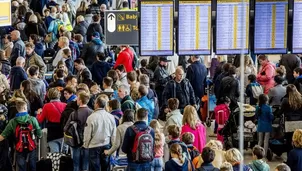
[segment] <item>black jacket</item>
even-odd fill
[[[81,34],[85,40],[87,31],[87,30],[89,26],[89,24],[85,21],[83,21],[81,22],[74,27],[73,32],[76,34]],[[85,42],[87,41],[83,41]]]
[[[103,35],[103,31],[101,25],[98,23],[91,23],[88,28],[87,31],[87,35],[86,39],[87,37],[87,42],[90,42],[92,40],[92,36],[94,32],[97,32],[101,35]]]
[[[187,78],[190,82],[194,90],[196,97],[201,98],[203,97],[206,84],[207,70],[204,64],[203,64],[198,61],[197,61],[193,63],[187,68],[187,72],[186,76]]]
[[[237,79],[232,76],[227,76],[223,78],[220,85],[221,85],[219,89],[219,96],[216,98],[219,99],[226,96],[233,100],[235,102],[236,100],[236,103],[240,94],[239,91],[239,83]]]
[[[183,106],[190,105],[195,105],[196,103],[196,101],[194,91],[188,79],[184,78],[180,84],[181,84],[183,91],[184,89],[184,93],[186,100],[187,104],[183,104]],[[165,87],[163,94],[163,106],[166,107],[168,99],[172,98],[176,98],[177,97],[176,92],[176,82],[174,80],[170,80]]]
[[[84,46],[81,57],[84,61],[87,67],[88,66],[90,68],[92,64],[96,61],[96,56],[97,52],[105,53],[105,46],[103,42],[99,39],[93,39],[93,40]]]
[[[284,54],[286,55],[282,55],[280,62],[280,65],[283,65],[285,67],[286,71],[286,78],[289,84],[292,84],[294,82],[293,71],[296,68],[300,67],[301,63],[301,62],[300,58],[296,55],[292,54]]]
[[[102,85],[103,78],[107,76],[107,72],[113,67],[113,65],[107,62],[103,61],[95,61],[92,65],[91,72],[92,76],[92,80],[94,80],[97,84]]]
[[[302,120],[302,108],[295,110],[289,105],[288,95],[286,95],[283,99],[281,104],[280,113],[280,114],[284,114],[287,121],[297,121]]]
[[[158,65],[155,70],[154,73],[155,89],[164,89],[164,88],[168,81],[172,79],[172,77],[170,77],[166,69],[165,68],[165,67]]]
[[[21,82],[25,80],[27,80],[27,75],[24,69],[18,66],[13,66],[15,67],[12,67],[10,75],[10,87],[11,91],[13,91],[20,88]]]
[[[0,61],[2,65],[1,73],[7,76],[10,74],[11,68],[10,62],[7,60],[0,60]]]
[[[42,26],[43,25],[41,25],[37,23],[30,23],[32,22],[28,23],[24,29],[25,31],[26,36],[29,37],[30,37],[31,34],[35,34],[40,36],[41,37],[45,37],[46,33],[46,32]]]

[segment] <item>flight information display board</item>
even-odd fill
[[[179,8],[178,14],[179,18],[178,25],[177,50],[179,55],[211,55],[211,0],[179,0]]]
[[[217,9],[216,32],[216,54],[221,54],[225,55],[232,54],[241,54],[243,48],[243,53],[246,54],[249,52],[249,0],[244,0],[244,2],[241,0],[217,0]]]
[[[294,0],[293,15],[293,30],[292,49],[292,53],[302,53],[302,0]]]
[[[159,1],[149,0],[142,0],[140,3],[140,10],[141,8],[140,15],[141,15],[140,20],[140,38],[139,42],[140,46],[140,54],[143,56],[170,56],[174,55],[173,24],[173,0],[163,0]]]
[[[288,0],[255,0],[255,18],[254,51],[255,54],[282,54],[287,53],[287,37],[288,15]]]

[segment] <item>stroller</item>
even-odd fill
[[[224,138],[224,145],[227,150],[234,147],[239,149],[239,132],[240,134],[239,126],[239,122],[240,110],[242,110],[243,110],[244,114],[244,149],[253,148],[257,143],[256,125],[254,124],[255,116],[255,109],[252,105],[243,104],[243,108],[241,109],[240,108],[240,104],[238,101],[237,107],[236,107],[232,110],[229,118],[224,127],[220,132],[220,134],[222,134]]]

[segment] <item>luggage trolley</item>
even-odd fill
[[[214,113],[214,109],[216,106],[216,97],[215,97],[213,88],[214,88],[212,80],[211,80],[208,78],[206,82],[207,83],[206,92],[206,96],[205,94],[202,98],[203,107],[201,109],[202,117],[201,115],[202,120],[206,122],[207,127],[209,127],[211,126],[211,122],[213,118]],[[206,115],[204,114],[205,112],[206,114]]]

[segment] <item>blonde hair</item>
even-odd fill
[[[297,110],[301,108],[302,106],[302,97],[298,90],[297,89],[295,85],[291,84],[290,83],[287,87],[286,91],[288,95],[288,101],[289,105],[292,109]]]
[[[211,140],[204,146],[207,147],[208,147],[214,150],[223,150],[223,145],[220,141],[216,140]]]
[[[227,60],[227,59],[226,55],[219,55],[218,57],[217,55],[217,60],[220,62],[226,62]]]
[[[34,14],[32,14],[29,18],[29,22],[36,23],[38,23],[38,19],[36,15]]]
[[[90,91],[88,86],[84,83],[80,83],[79,85],[78,83],[77,89],[83,89],[86,93],[90,95]],[[106,97],[108,98],[108,96]],[[108,101],[109,101],[110,100],[108,100]]]
[[[9,101],[12,102],[17,100],[21,100],[27,102],[28,102],[26,97],[23,92],[23,91],[20,90],[22,89],[17,89],[19,90],[15,90],[13,94],[13,95]]]
[[[60,42],[61,40],[64,44],[66,48],[67,47],[69,46],[69,39],[65,36],[61,36],[59,39]]]
[[[233,171],[233,169],[232,164],[228,162],[226,162],[222,163],[222,165],[220,167],[220,171]]]
[[[177,143],[175,143],[171,145],[170,149],[170,153],[175,154],[177,155],[180,162],[182,164],[185,162],[183,157],[182,150],[181,146]]]
[[[81,15],[80,14],[77,18],[77,22],[80,22],[85,21],[84,17]]]
[[[199,120],[196,109],[194,109],[196,108],[190,105],[189,105],[185,107],[183,115],[182,123],[183,125],[188,124],[192,129],[196,129],[196,126],[199,121]]]
[[[56,88],[50,88],[47,94],[48,98],[51,100],[59,99],[61,96],[61,92]]]
[[[97,4],[97,0],[91,0],[91,4]]]
[[[161,127],[160,123],[155,119],[151,120],[150,124],[149,124],[152,129],[153,127],[155,134],[155,146],[158,147],[162,146],[163,145],[162,142],[162,138],[161,134],[162,134],[160,131],[160,127]]]
[[[302,148],[302,129],[296,129],[293,135],[292,140],[294,147],[298,148]]]
[[[233,148],[229,149],[227,152],[226,150],[225,157],[226,161],[231,163],[233,165],[237,163],[239,163],[243,161],[243,157],[239,150],[236,149],[236,148]]]
[[[139,98],[139,93],[138,88],[135,87],[135,88],[131,90],[131,98],[135,101],[137,101]]]
[[[66,4],[66,3],[62,5],[62,9],[64,6],[66,8],[66,12],[70,12],[70,8],[69,4]]]

